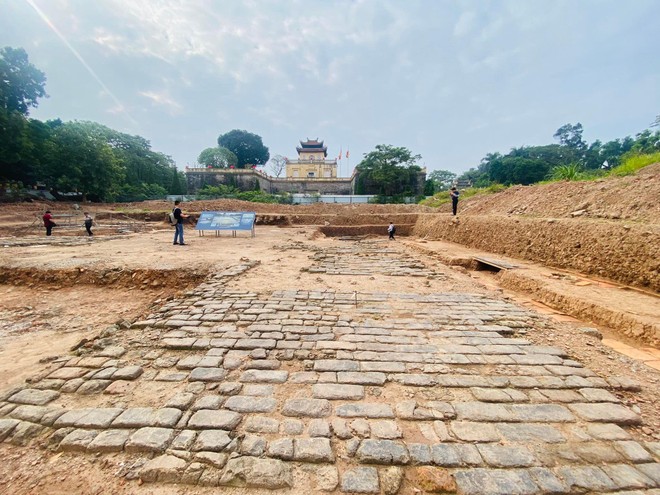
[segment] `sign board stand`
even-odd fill
[[[216,237],[219,237],[221,231],[232,231],[232,237],[236,237],[237,231],[245,231],[249,230],[251,233],[251,237],[255,237],[255,230],[256,212],[232,212],[210,211],[205,211],[201,213],[196,225],[195,229],[199,231],[199,235],[203,236],[205,230],[215,231]]]

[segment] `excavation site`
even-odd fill
[[[85,232],[82,208],[70,202],[5,203],[0,210],[0,494],[318,494],[659,494],[660,486],[660,163],[630,176],[516,187],[461,200],[456,217],[449,206],[350,204],[277,205],[230,200],[183,201],[185,244],[173,244],[174,228],[166,221],[173,204],[165,201],[83,205],[95,219],[93,237]],[[204,211],[256,212],[254,231],[199,232],[194,226]],[[41,215],[51,210],[58,225],[47,237]],[[397,226],[393,240],[387,236],[390,223]]]

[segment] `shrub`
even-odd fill
[[[626,155],[621,165],[616,167],[610,171],[610,175],[623,176],[632,174],[641,169],[649,165],[660,162],[660,152],[648,154],[642,154]]]
[[[551,169],[550,174],[551,179],[558,181],[574,181],[579,180],[583,178],[583,171],[581,166],[577,163],[571,163],[563,165],[559,165]]]

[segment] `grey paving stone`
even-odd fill
[[[542,493],[555,494],[560,494],[569,493],[569,489],[565,483],[560,479],[549,469],[541,467],[532,467],[527,470],[533,480],[539,487]]]
[[[19,420],[13,419],[2,418],[0,421],[0,442],[3,442],[12,432],[20,422]]]
[[[554,404],[513,404],[508,406],[512,413],[515,421],[526,422],[569,422],[576,421],[572,413],[562,405]]]
[[[514,421],[513,415],[504,405],[481,402],[459,402],[454,404],[454,408],[456,412],[458,419],[462,420],[478,422],[482,421],[491,422],[505,422]]]
[[[314,362],[314,371],[359,371],[359,363],[355,361],[343,360],[319,359]]]
[[[356,456],[361,463],[384,464],[388,465],[393,464],[407,464],[410,460],[410,456],[406,447],[402,442],[387,440],[378,440],[366,439],[361,442],[356,454]]]
[[[88,445],[88,450],[92,452],[115,452],[122,451],[125,444],[130,436],[130,432],[126,430],[112,429],[100,432]]]
[[[358,400],[364,398],[364,387],[360,385],[338,384],[316,384],[312,386],[312,393],[313,397],[320,399],[338,400],[342,399],[347,400]]]
[[[571,490],[581,489],[599,491],[610,491],[616,488],[611,479],[600,469],[594,466],[564,466],[557,469],[559,475],[565,482]]]
[[[586,429],[588,434],[597,439],[604,440],[629,440],[631,437],[629,433],[617,425],[604,423],[605,424],[597,423],[587,424]]]
[[[261,383],[284,383],[288,377],[288,372],[283,370],[248,370],[243,373],[239,379],[240,382]]]
[[[519,390],[511,389],[476,388],[470,388],[471,391],[477,400],[485,402],[500,402],[504,403],[511,402],[524,402],[528,401],[528,396]]]
[[[532,466],[537,462],[533,454],[524,446],[501,445],[495,444],[482,444],[477,446],[479,452],[486,463],[493,467],[511,468],[512,467],[525,467]]]
[[[500,436],[496,429],[492,425],[488,424],[473,422],[454,421],[450,424],[450,428],[453,434],[460,440],[470,442],[496,442],[500,440]]]
[[[60,396],[59,392],[48,390],[24,389],[7,398],[9,402],[20,404],[37,405],[44,405],[56,399]]]
[[[226,399],[222,396],[214,395],[209,395],[197,399],[194,403],[190,408],[191,411],[195,411],[205,409],[212,410],[216,410],[220,409]]]
[[[162,455],[147,461],[140,469],[139,476],[142,481],[149,482],[162,482],[164,483],[180,481],[187,465],[186,461],[175,456],[171,455]]]
[[[63,438],[59,445],[59,449],[63,451],[85,451],[91,442],[99,433],[99,431],[79,429],[75,429]]]
[[[235,395],[239,394],[242,390],[243,384],[236,382],[224,382],[219,385],[217,390],[219,394],[228,396]]]
[[[266,449],[267,443],[265,439],[256,435],[247,434],[241,442],[240,447],[240,453],[244,455],[253,456],[258,457],[263,455]]]
[[[138,378],[143,372],[143,368],[140,366],[134,365],[132,366],[128,366],[123,368],[119,368],[112,376],[112,380],[134,380]]]
[[[223,450],[232,440],[229,436],[227,431],[221,430],[202,430],[197,436],[192,448],[193,451],[200,451],[219,452]]]
[[[370,423],[364,419],[360,418],[355,420],[351,421],[350,426],[351,431],[357,436],[363,438],[367,438],[371,435],[371,430]]]
[[[310,437],[323,437],[330,438],[332,435],[330,425],[327,421],[319,419],[314,419],[309,422],[308,429],[308,433]]]
[[[316,383],[318,379],[318,373],[314,372],[297,372],[291,374],[289,381],[291,383]]]
[[[618,489],[652,488],[656,486],[656,482],[632,466],[624,464],[614,464],[612,465],[605,465],[602,468],[605,473],[613,482]]]
[[[377,469],[372,467],[357,467],[344,472],[341,478],[341,491],[345,493],[380,493],[380,489],[378,473]]]
[[[280,439],[273,440],[268,443],[267,452],[267,456],[285,460],[292,460],[294,453],[294,448],[293,439],[289,438],[278,438]]]
[[[335,457],[328,438],[298,438],[294,440],[294,460],[305,462],[334,462]]]
[[[437,444],[431,446],[431,454],[433,462],[436,465],[446,467],[456,467],[462,465],[462,462],[460,454],[454,445],[448,444]]]
[[[358,403],[356,404],[344,404],[336,407],[336,415],[340,417],[355,417],[378,418],[395,418],[394,412],[390,406],[386,404],[374,403]]]
[[[370,424],[371,435],[379,439],[395,439],[402,438],[403,434],[397,423],[395,421],[383,420],[379,420],[377,421],[371,421]]]
[[[248,384],[243,388],[242,395],[247,396],[259,396],[264,397],[273,396],[275,389],[273,385],[265,384]]]
[[[634,441],[618,441],[613,444],[615,448],[629,460],[636,463],[653,462],[654,460],[650,453],[638,443]]]
[[[362,385],[383,385],[385,382],[387,377],[385,373],[375,372],[337,372],[337,381],[340,383],[346,383]]]
[[[192,430],[183,430],[176,436],[170,445],[170,448],[174,450],[190,450],[197,436],[197,432]]]
[[[293,486],[293,475],[291,466],[281,461],[274,459],[264,459],[245,456],[234,458],[228,460],[223,474],[219,484],[234,486],[244,486],[248,488],[257,488],[276,489],[285,488]]]
[[[261,416],[249,416],[245,422],[244,427],[245,431],[256,433],[278,433],[280,424],[278,419]]]
[[[77,389],[76,393],[83,395],[90,395],[102,393],[112,382],[111,380],[104,380],[90,379],[81,384]]]
[[[199,410],[193,414],[188,423],[188,427],[192,429],[207,429],[205,428],[216,429],[233,430],[240,423],[242,416],[236,412],[224,410]]]
[[[430,446],[425,444],[413,443],[407,443],[407,447],[410,455],[411,460],[411,464],[416,465],[431,465],[433,460]]]
[[[326,417],[330,415],[332,410],[330,402],[325,399],[289,399],[285,401],[282,411],[282,414],[286,416],[303,417]]]
[[[539,493],[539,489],[527,470],[500,470],[478,468],[465,471],[459,471],[453,474],[460,493],[466,495],[531,495]]]
[[[133,433],[125,445],[126,452],[161,452],[166,449],[173,437],[174,431],[168,428],[146,427],[140,429]]]
[[[633,412],[620,404],[600,403],[580,403],[576,404],[570,404],[569,408],[582,419],[588,421],[596,422],[613,423],[627,425],[635,425],[641,423],[641,418]]]
[[[404,373],[406,370],[405,364],[401,362],[378,362],[367,361],[358,363],[362,372],[372,372],[395,373]]]
[[[274,398],[266,397],[238,396],[232,396],[227,399],[224,404],[225,408],[233,411],[247,413],[265,413],[274,411],[277,404],[277,402]]]
[[[660,487],[660,463],[656,462],[657,463],[652,463],[638,464],[634,467],[641,472],[646,476],[654,481],[657,484],[655,485]]]
[[[174,408],[164,408],[160,409],[146,408],[131,408],[124,411],[112,422],[112,426],[116,428],[139,428],[148,426],[163,427],[174,427],[182,415],[181,410]]]
[[[497,430],[508,442],[534,442],[539,441],[547,443],[560,443],[566,440],[564,436],[558,429],[553,426],[540,424],[525,424],[527,423],[513,424],[502,423],[495,426]]]
[[[225,379],[227,375],[227,371],[221,368],[203,368],[199,367],[192,370],[189,377],[189,381],[215,382],[219,382]]]
[[[85,409],[70,411],[64,414],[57,419],[54,424],[58,427],[63,426],[74,426],[78,428],[105,428],[109,427],[114,419],[122,413],[123,409],[117,408],[89,408]]]

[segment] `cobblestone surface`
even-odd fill
[[[284,290],[261,294],[228,288],[226,282],[252,267],[250,262],[218,273],[181,298],[169,301],[126,331],[123,340],[87,356],[58,359],[42,377],[24,388],[0,395],[0,441],[24,444],[45,432],[60,450],[100,455],[120,452],[144,454],[147,460],[139,473],[142,481],[294,490],[300,479],[312,490],[352,493],[406,493],[408,475],[423,467],[427,477],[463,494],[526,494],[645,491],[660,487],[660,446],[632,441],[625,427],[641,422],[637,414],[620,403],[605,380],[554,348],[534,345],[524,338],[538,324],[537,316],[505,301],[472,294],[434,294]],[[373,243],[353,243],[345,247],[314,253],[309,271],[342,276],[368,275],[375,272],[399,276],[442,276],[397,249]],[[141,388],[166,381],[170,393],[158,405],[137,404]],[[121,391],[129,383],[136,404],[107,400]],[[72,408],[75,397],[85,395],[85,408]]]

